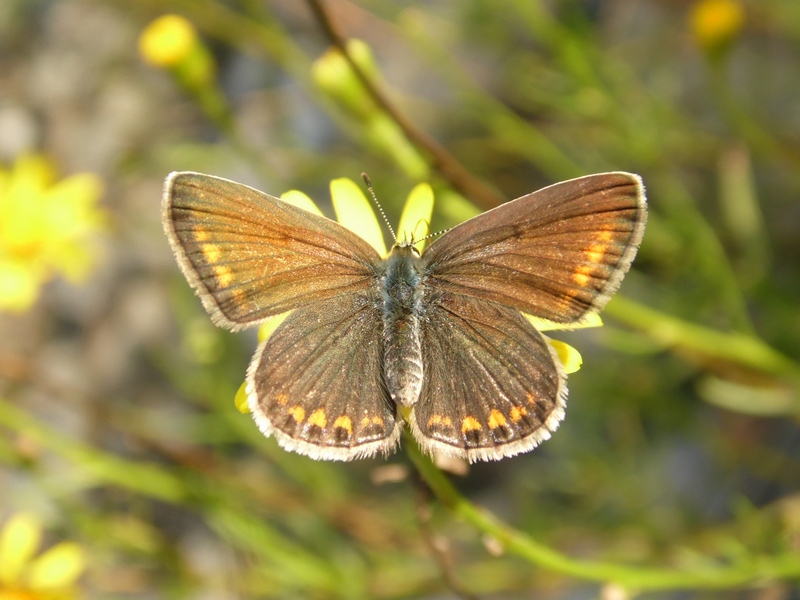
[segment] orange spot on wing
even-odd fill
[[[289,408],[287,412],[291,415],[298,424],[302,422],[305,417],[305,411],[300,405],[296,405]]]
[[[505,416],[500,411],[496,409],[492,409],[488,421],[488,425],[490,429],[496,429],[505,426],[507,422]]]
[[[589,266],[584,265],[579,267],[573,272],[572,277],[573,281],[580,286],[585,286],[589,281],[589,277],[593,269]]]
[[[481,430],[482,427],[478,420],[470,416],[468,416],[463,419],[462,424],[462,433],[466,433],[469,431],[477,430]]]
[[[315,425],[321,428],[325,428],[327,423],[327,418],[324,409],[319,408],[310,415],[308,419],[308,424]]]
[[[334,422],[334,428],[342,428],[347,431],[348,435],[352,435],[353,431],[352,422],[350,418],[346,415],[338,416]]]
[[[607,245],[602,243],[598,243],[591,246],[586,250],[584,254],[589,262],[594,263],[598,263],[602,262],[603,258],[606,254],[608,249]]]
[[[359,425],[362,428],[366,428],[375,425],[380,427],[384,426],[384,421],[382,417],[378,416],[372,416],[366,415],[361,421]]]
[[[221,251],[219,247],[215,244],[210,243],[206,243],[201,245],[201,250],[206,260],[210,263],[214,263],[218,261],[221,255]]]
[[[594,237],[594,243],[584,251],[584,255],[590,263],[598,264],[604,261],[603,259],[609,251],[609,243],[613,241],[614,237],[614,231],[609,229],[597,232],[597,233]]]
[[[428,427],[437,426],[452,427],[452,422],[450,418],[446,416],[438,414],[433,414],[429,419],[427,423]]]
[[[222,266],[214,266],[214,273],[216,277],[218,285],[223,288],[228,286],[233,280],[233,275],[229,267]]]
[[[523,406],[512,406],[510,413],[510,418],[515,422],[519,422],[527,413],[527,409]]]

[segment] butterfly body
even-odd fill
[[[349,460],[392,451],[398,443],[404,420],[423,449],[472,460],[495,460],[532,449],[551,435],[563,417],[567,392],[565,372],[553,347],[522,313],[570,326],[601,310],[621,282],[634,257],[644,231],[646,207],[641,179],[628,173],[604,173],[563,182],[528,195],[469,220],[440,236],[420,255],[411,244],[399,243],[384,259],[364,240],[336,223],[241,184],[198,173],[172,173],[165,184],[163,219],[166,233],[182,271],[217,324],[236,331],[289,311],[281,325],[258,349],[247,372],[246,386],[250,408],[257,425],[285,448],[317,459]]]
[[[420,335],[420,323],[424,316],[425,300],[420,258],[419,254],[412,245],[402,244],[394,247],[386,261],[384,273],[379,282],[383,303],[384,367],[387,389],[393,401],[408,408],[417,402],[421,390],[424,367],[422,361],[422,351]]]

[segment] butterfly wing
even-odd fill
[[[641,178],[632,174],[616,172],[588,176],[556,184],[515,200],[478,216],[454,228],[432,243],[423,256],[429,285],[440,290],[487,299],[557,323],[573,323],[601,310],[619,285],[634,258],[643,234],[646,218],[646,203]]]
[[[401,427],[396,418],[396,408],[386,390],[382,373],[382,317],[373,295],[356,293],[327,299],[293,311],[271,337],[260,346],[248,370],[247,387],[250,408],[259,427],[265,435],[274,435],[282,447],[317,459],[350,460],[393,450],[399,439]]]
[[[366,289],[372,284],[380,257],[365,241],[335,222],[303,210],[247,186],[223,179],[197,173],[181,172],[171,174],[166,181],[162,206],[164,228],[182,271],[217,324],[233,330],[256,324],[269,317],[309,303]]]
[[[410,428],[422,447],[429,452],[437,451],[469,460],[495,460],[530,450],[549,437],[563,417],[567,390],[563,368],[549,343],[516,309],[464,295],[443,293],[427,308],[422,335],[422,349],[425,372],[420,397],[409,415]]]
[[[603,308],[630,266],[643,234],[647,210],[640,178],[626,173],[605,173],[560,183],[523,197],[461,224],[437,239],[422,256],[426,302],[422,330],[424,375],[420,396],[409,417],[412,431],[423,448],[472,460],[493,460],[527,451],[549,438],[563,417],[567,392],[566,376],[557,355],[545,337],[526,320],[520,311],[560,323],[575,323]]]

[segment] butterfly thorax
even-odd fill
[[[423,303],[423,291],[420,255],[411,245],[399,244],[393,248],[386,261],[386,268],[379,282],[383,306],[384,360],[387,388],[392,398],[397,404],[408,407],[416,403],[421,390],[423,374],[420,333],[420,322]]]

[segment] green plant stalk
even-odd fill
[[[184,484],[176,477],[166,472],[155,464],[137,463],[116,457],[75,441],[45,425],[7,400],[0,398],[0,425],[19,432],[77,465],[93,477],[105,483],[114,484],[157,499],[173,503],[179,503],[187,498]]]
[[[319,556],[288,539],[262,519],[249,515],[245,509],[224,503],[219,499],[227,496],[218,484],[206,482],[192,473],[176,474],[159,465],[133,461],[117,457],[70,438],[46,425],[5,399],[0,398],[0,425],[30,438],[49,450],[73,463],[93,477],[99,485],[115,485],[132,492],[180,506],[193,507],[203,511],[210,525],[226,539],[232,540],[240,547],[245,548],[267,560],[287,582],[302,582],[303,589],[338,589],[349,574],[341,572],[329,558]]]
[[[643,331],[665,347],[688,350],[718,361],[726,361],[789,381],[800,390],[800,366],[793,360],[777,351],[759,339],[747,334],[736,332],[722,332],[689,322],[645,306],[622,296],[617,295],[606,307],[605,314],[623,323]]]
[[[499,542],[507,553],[516,555],[540,567],[585,580],[614,583],[632,591],[703,588],[712,589],[723,589],[744,586],[770,580],[800,578],[800,556],[754,556],[751,560],[711,567],[692,569],[666,569],[627,566],[608,562],[577,560],[560,553],[538,542],[526,534],[511,527],[497,518],[489,512],[474,505],[461,495],[443,473],[422,452],[407,429],[405,433],[407,454],[422,478],[440,502],[457,517]]]

